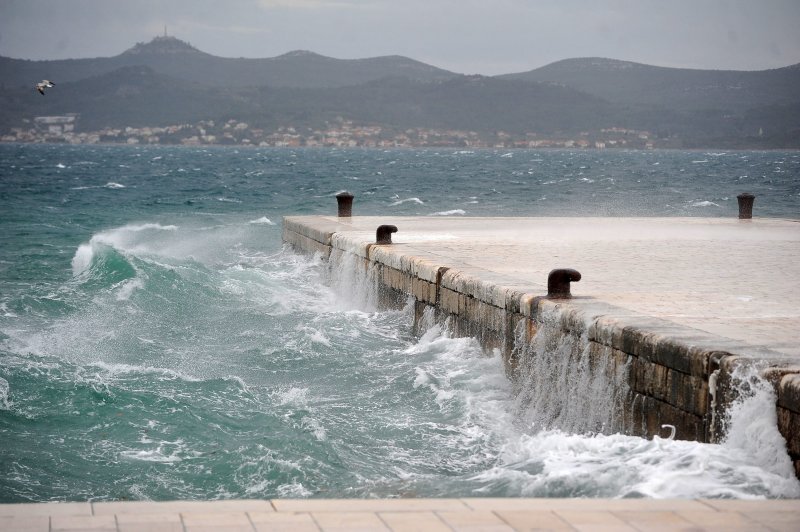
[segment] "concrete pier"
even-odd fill
[[[532,218],[340,217],[310,216],[284,218],[283,240],[306,253],[357,255],[385,290],[415,298],[418,318],[426,306],[454,322],[457,333],[478,337],[485,346],[500,348],[514,367],[514,332],[524,326],[530,339],[547,319],[562,329],[585,338],[592,354],[614,364],[629,363],[628,385],[632,394],[626,432],[647,437],[660,433],[662,423],[677,427],[677,438],[710,442],[719,441],[726,407],[736,397],[735,369],[751,364],[775,386],[778,424],[800,475],[800,223],[795,220],[765,219],[645,218]],[[576,269],[583,277],[571,285],[571,299],[547,298],[548,273],[558,268]],[[390,224],[398,227],[391,244],[375,244],[376,227]]]

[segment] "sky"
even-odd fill
[[[334,58],[351,59],[400,54],[457,73],[494,75],[531,70],[559,60],[578,57],[604,57],[669,67],[709,69],[762,70],[800,63],[800,0],[189,0],[0,0],[0,55],[26,60],[106,57],[119,54],[139,42],[147,42],[165,31],[205,52],[222,57],[270,58],[295,50],[308,50]]]

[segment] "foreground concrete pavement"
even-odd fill
[[[395,531],[399,532],[452,531],[524,531],[535,530],[576,531],[793,531],[800,530],[800,500],[790,500],[574,499],[467,498],[463,499],[356,499],[185,501],[151,502],[91,502],[0,504],[0,531],[150,531]]]

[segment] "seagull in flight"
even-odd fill
[[[42,95],[46,94],[45,93],[45,88],[55,87],[54,83],[50,81],[45,79],[35,85],[36,90]]]

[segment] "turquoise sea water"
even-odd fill
[[[354,215],[518,216],[737,216],[736,194],[754,192],[756,216],[800,218],[800,155],[796,152],[615,152],[593,151],[315,150],[113,146],[0,145],[0,502],[65,500],[192,499],[267,497],[538,496],[579,497],[800,497],[782,439],[774,430],[774,400],[766,386],[736,409],[727,443],[711,445],[592,432],[587,426],[542,423],[525,385],[508,381],[498,354],[483,353],[474,339],[452,338],[445,327],[433,324],[420,339],[411,333],[409,310],[382,310],[345,275],[346,265],[329,265],[283,248],[279,234],[282,215],[336,213],[335,193],[347,189],[356,195]]]

